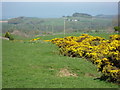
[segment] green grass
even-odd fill
[[[2,39],[0,39],[0,90],[2,87]],[[0,35],[1,35],[1,34],[0,33]]]
[[[109,36],[117,33],[79,33],[75,32],[77,33],[66,33],[65,35],[63,34],[50,35],[42,36],[38,36],[43,40],[48,40],[56,38],[63,38],[69,36],[81,36],[81,34],[88,34],[94,36],[98,36],[102,37],[106,39],[109,39]]]
[[[2,87],[5,88],[118,88],[119,86],[115,84],[106,82],[105,81],[101,81],[98,79],[94,79],[100,76],[100,73],[98,73],[96,68],[92,63],[85,60],[86,59],[78,58],[73,58],[65,56],[59,55],[59,53],[58,48],[54,45],[50,43],[41,41],[40,43],[29,43],[19,42],[15,42],[4,40],[3,39],[2,46],[3,44],[2,51],[2,62],[3,68],[2,75]],[[71,73],[74,73],[78,76],[76,77],[71,76],[67,77],[61,77],[58,75],[61,69],[62,69],[64,68],[68,69]],[[44,39],[49,39],[55,37],[53,36],[45,36],[41,38]],[[56,35],[56,37],[60,37],[63,35]]]

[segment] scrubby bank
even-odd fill
[[[98,70],[98,71],[102,73],[101,79],[103,79],[107,81],[120,83],[120,35],[111,35],[109,40],[107,40],[101,37],[88,35],[89,34],[82,34],[82,35],[78,37],[72,36],[67,37],[63,38],[55,38],[51,40],[45,40],[51,42],[59,47],[60,53],[66,56],[75,57],[83,57],[90,61],[97,66]]]

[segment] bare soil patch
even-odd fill
[[[96,75],[89,73],[85,73],[84,77],[85,76],[90,77],[98,77]]]
[[[57,76],[62,77],[71,77],[69,76],[77,77],[77,74],[71,72],[71,71],[66,68],[61,68],[58,74],[57,75]]]
[[[20,36],[25,37],[30,37],[28,35],[18,30],[16,30],[11,33],[11,34]]]
[[[0,38],[5,40],[9,40],[9,38],[4,37],[0,36]]]

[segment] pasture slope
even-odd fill
[[[2,76],[2,87],[5,88],[118,88],[120,87],[119,85],[103,81],[101,81],[98,79],[97,79],[100,75],[101,74],[97,72],[97,68],[90,62],[82,58],[73,58],[65,56],[59,55],[59,51],[57,47],[54,45],[48,42],[43,42],[42,40],[49,40],[53,38],[64,37],[64,35],[55,35],[53,36],[40,36],[41,40],[38,42],[40,43],[29,43],[26,39],[25,43],[24,41],[17,42],[19,41],[13,41],[3,40],[2,43]],[[109,34],[91,34],[95,36],[97,36],[95,35],[106,37],[104,38],[108,38]],[[71,34],[77,36],[81,34]],[[20,37],[16,37],[17,39],[21,39]],[[65,35],[68,36],[70,36],[70,34]]]

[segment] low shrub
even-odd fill
[[[116,82],[120,83],[120,44],[119,46],[120,39],[120,35],[111,35],[109,40],[105,40],[104,38],[96,36],[91,36],[87,34],[81,34],[83,35],[78,37],[72,36],[71,36],[63,38],[57,38],[50,40],[46,40],[53,43],[57,45],[60,49],[60,53],[66,56],[75,57],[83,57],[89,60],[94,64],[97,66],[99,72],[100,71],[102,74],[102,79],[112,82]]]
[[[9,38],[9,40],[14,40],[13,36],[8,32],[6,32],[5,35],[6,38]]]

